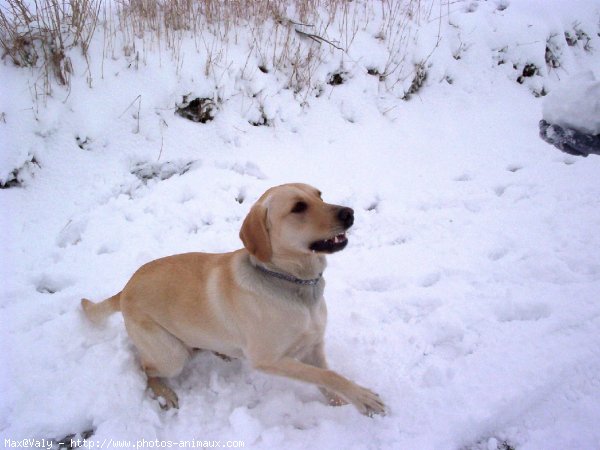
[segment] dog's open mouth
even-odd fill
[[[312,251],[316,252],[329,253],[333,253],[342,250],[347,245],[348,241],[345,233],[340,233],[331,238],[325,240],[321,240],[313,242],[309,247]]]

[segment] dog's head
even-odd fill
[[[320,191],[306,184],[296,183],[274,187],[266,191],[252,207],[241,228],[240,237],[247,250],[262,262],[269,262],[274,255],[283,256],[291,256],[299,254],[324,253],[332,253],[342,250],[348,242],[345,232],[354,223],[354,211],[350,208],[326,203],[322,200]]]

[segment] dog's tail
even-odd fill
[[[120,299],[121,291],[113,296],[99,303],[94,303],[85,298],[81,300],[81,304],[86,317],[95,324],[101,324],[107,317],[113,313],[121,310],[120,305]]]

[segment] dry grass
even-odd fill
[[[92,82],[89,67],[89,48],[91,40],[100,29],[103,33],[102,68],[106,58],[126,57],[134,68],[145,62],[148,52],[158,52],[161,58],[170,57],[178,69],[183,65],[183,43],[191,38],[195,44],[196,51],[205,55],[204,76],[214,79],[216,87],[223,75],[235,62],[230,49],[242,42],[250,42],[245,65],[240,69],[242,78],[250,76],[249,61],[258,61],[260,71],[280,71],[288,78],[288,87],[297,92],[308,92],[315,87],[315,71],[335,52],[341,52],[346,61],[351,60],[347,55],[358,33],[378,18],[379,31],[377,35],[387,46],[389,59],[379,79],[392,88],[398,81],[405,61],[406,49],[412,37],[410,26],[431,12],[432,0],[398,0],[365,1],[329,0],[171,0],[126,0],[114,1],[90,0],[6,0],[4,7],[0,7],[0,40],[5,58],[9,58],[15,65],[40,69],[44,95],[51,95],[53,83],[68,87],[73,68],[69,52],[76,47],[88,62],[88,83]]]
[[[71,60],[66,53],[73,48],[80,48],[83,55],[87,58],[89,45],[96,28],[101,2],[97,0],[35,0],[31,2],[19,0],[8,0],[0,10],[0,42],[3,52],[3,58],[9,57],[15,65],[23,67],[36,67],[41,63],[43,83],[46,92],[50,93],[53,80],[62,86],[68,86],[73,69]]]

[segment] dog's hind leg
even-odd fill
[[[157,398],[161,397],[165,400],[165,404],[161,405],[165,410],[173,407],[178,408],[178,398],[174,391],[166,385],[163,379],[173,377],[180,374],[190,355],[190,349],[181,341],[151,319],[147,318],[141,319],[137,318],[125,317],[125,325],[128,333],[139,353],[141,364],[148,378],[148,386]]]

